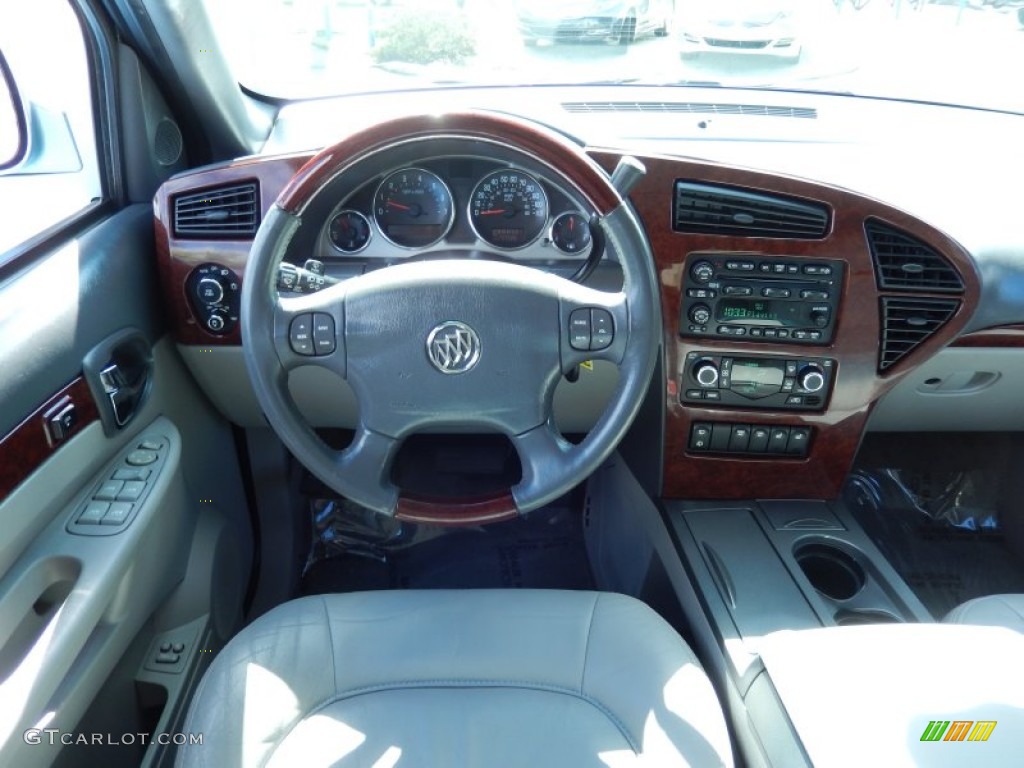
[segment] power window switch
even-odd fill
[[[103,483],[93,496],[94,499],[100,501],[112,501],[116,500],[124,487],[125,483],[121,481],[112,480]]]
[[[158,652],[154,659],[157,664],[166,664],[170,665],[177,664],[180,660],[180,654],[176,654],[172,652]]]
[[[112,476],[112,480],[131,481],[144,481],[148,479],[152,470],[139,468],[121,468],[116,470]]]
[[[163,446],[161,441],[154,439],[144,439],[139,443],[137,447],[142,450],[153,451],[159,451]]]
[[[101,521],[102,525],[118,526],[124,524],[131,512],[133,505],[127,502],[114,502],[109,505],[109,509]]]
[[[137,501],[145,490],[146,483],[142,481],[127,481],[123,483],[123,488],[118,494],[116,498],[120,501]]]
[[[93,501],[88,503],[85,508],[76,520],[76,524],[99,524],[110,508],[110,503]]]

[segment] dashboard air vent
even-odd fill
[[[959,308],[960,303],[957,299],[923,298],[881,297],[881,317],[882,321],[880,353],[878,367],[882,372],[893,365],[930,337],[952,318]]]
[[[174,199],[174,232],[177,237],[197,239],[238,238],[247,238],[255,235],[259,222],[257,186],[255,182],[207,189],[201,192],[181,195]]]
[[[726,186],[680,181],[675,181],[674,229],[679,232],[756,237],[803,239],[817,239],[825,236],[829,226],[829,212],[825,206],[772,195],[764,195]]]
[[[647,112],[679,114],[722,115],[736,115],[817,119],[817,111],[811,108],[765,105],[727,104],[683,102],[643,101],[582,101],[578,102],[565,102],[561,105],[568,113],[624,113]]]
[[[946,259],[932,248],[914,237],[879,221],[870,219],[864,224],[875,267],[878,285],[882,289],[902,291],[952,292],[963,292],[964,286],[959,275]]]

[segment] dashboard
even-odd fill
[[[645,172],[628,195],[650,241],[660,287],[663,353],[655,389],[663,408],[661,494],[671,498],[832,498],[839,494],[875,406],[897,385],[951,344],[1012,349],[1022,338],[1013,323],[995,323],[995,330],[970,326],[986,286],[977,260],[947,233],[900,208],[832,184],[661,151],[646,141],[587,147],[588,156],[611,173],[625,156],[640,162]],[[299,250],[326,279],[340,279],[408,259],[497,257],[573,276],[593,256],[592,209],[584,193],[516,144],[478,146],[443,139],[402,148],[358,169],[334,195],[328,187],[306,214],[316,223]],[[250,183],[255,224],[314,152],[256,156],[179,175],[162,186],[154,202],[161,276],[177,339],[196,377],[231,419],[245,425],[259,417],[230,403],[246,385],[230,301],[221,302],[226,324],[212,330],[194,288],[201,270],[224,270],[228,291],[243,282],[251,235],[214,238],[180,228],[182,203]],[[570,392],[582,427],[602,409],[614,372],[598,370]],[[591,286],[615,286],[619,280],[614,243],[607,244],[597,269],[583,277]]]

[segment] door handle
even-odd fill
[[[149,390],[151,381],[152,351],[149,343],[140,330],[128,328],[110,336],[89,352],[83,361],[83,371],[94,397],[97,402],[106,434],[111,435],[128,425],[144,402]]]

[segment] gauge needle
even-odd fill
[[[405,211],[409,211],[412,209],[408,206],[389,200],[386,204],[390,207]]]
[[[506,213],[506,209],[488,209],[490,210],[481,211],[480,215],[484,216],[489,215],[496,215]]]

